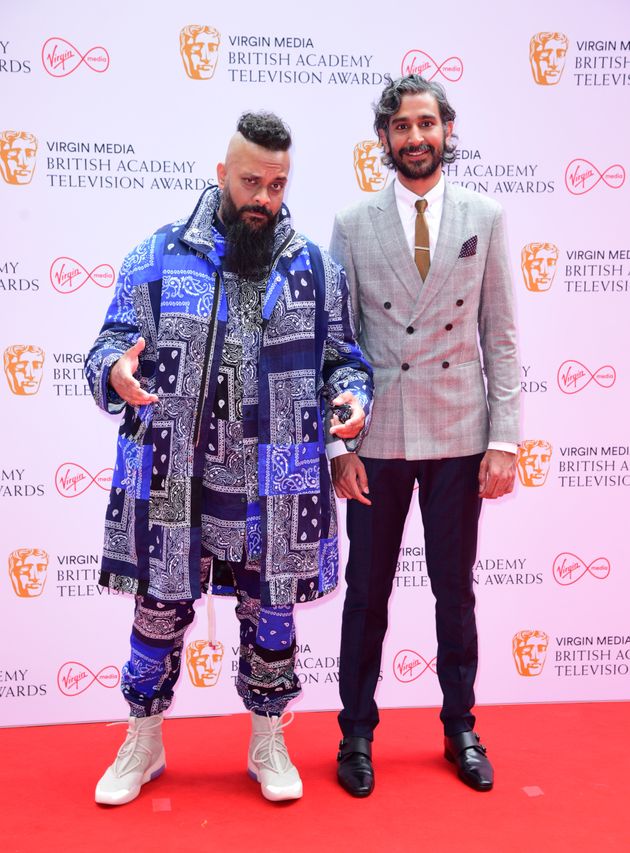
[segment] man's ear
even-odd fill
[[[380,142],[382,146],[386,153],[390,154],[390,149],[388,139],[386,134],[383,129],[379,129],[378,133]]]
[[[226,172],[225,163],[218,163],[217,168],[217,177],[219,188],[222,189],[224,188]]]

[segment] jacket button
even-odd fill
[[[464,300],[463,299],[459,299],[456,301],[456,305],[459,307],[460,307],[464,304]]]
[[[442,361],[442,367],[446,369],[447,368],[449,367],[449,363],[448,361],[444,361],[443,363]]]
[[[406,332],[410,335],[414,333],[414,327],[410,326],[409,325],[406,329]]]
[[[405,362],[401,365],[401,369],[404,371],[405,371],[409,370],[410,366],[409,364]]]
[[[445,326],[445,330],[449,331],[452,330],[453,326],[453,324],[449,323]]]
[[[384,301],[384,308],[388,310],[391,309],[391,303],[390,301],[386,301],[385,303]]]

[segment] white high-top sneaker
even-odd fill
[[[96,786],[95,799],[98,804],[117,805],[128,803],[137,797],[143,784],[154,779],[162,773],[166,766],[164,749],[162,739],[162,714],[146,717],[129,717],[126,739],[117,754],[115,761],[106,771]]]
[[[301,798],[303,793],[302,781],[296,768],[291,762],[284,739],[283,730],[292,722],[294,714],[289,712],[279,716],[260,716],[251,711],[252,729],[248,757],[248,774],[261,784],[262,795],[271,802]]]

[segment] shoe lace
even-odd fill
[[[147,735],[151,733],[152,727],[145,726],[143,729],[136,728],[134,729],[128,724],[127,735],[117,754],[114,764],[114,771],[117,776],[121,776],[134,771],[146,763],[146,758],[151,758],[152,752],[150,747],[146,742]],[[120,725],[125,724],[125,721],[109,724],[107,725]]]
[[[284,730],[294,719],[294,712],[285,712],[279,717],[267,715],[269,722],[269,731],[255,732],[255,737],[257,742],[252,752],[252,760],[261,767],[279,773],[285,773],[292,765],[284,739]]]

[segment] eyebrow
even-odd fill
[[[401,121],[410,121],[414,119],[408,115],[399,115],[397,116],[393,116],[390,120],[391,123],[395,123]],[[424,112],[414,118],[429,119],[437,119],[437,113],[429,112]]]

